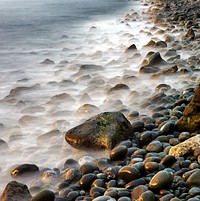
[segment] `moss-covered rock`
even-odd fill
[[[183,115],[179,121],[178,121],[176,125],[178,130],[181,131],[187,131],[191,133],[200,133],[200,86],[197,86],[199,87],[195,90],[195,94],[191,102],[189,103],[188,107],[186,107],[183,113]]]
[[[99,114],[89,119],[83,123],[67,131],[65,138],[68,143],[73,147],[79,149],[106,149],[111,150],[115,145],[121,141],[126,139],[131,136],[132,132],[132,127],[129,121],[125,118],[123,114],[119,112],[105,112],[100,114]]]

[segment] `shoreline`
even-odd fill
[[[75,161],[75,165],[70,163],[66,165],[71,171],[71,176],[66,167],[64,170],[51,169],[47,170],[40,170],[40,175],[39,179],[35,181],[36,185],[32,185],[31,189],[35,194],[46,186],[50,190],[45,192],[49,199],[53,201],[56,194],[56,200],[74,200],[84,199],[97,201],[110,199],[124,201],[140,199],[146,200],[149,196],[154,200],[162,199],[181,200],[193,198],[199,198],[200,194],[192,191],[191,182],[189,183],[181,177],[185,172],[179,173],[183,168],[187,172],[194,170],[199,170],[199,165],[194,155],[185,157],[171,158],[168,164],[169,157],[168,152],[170,147],[193,136],[191,133],[185,132],[180,133],[174,126],[171,130],[160,131],[161,127],[171,122],[175,125],[177,121],[182,115],[183,111],[189,103],[194,95],[194,89],[199,85],[199,62],[200,48],[199,15],[192,23],[190,18],[187,22],[180,15],[181,10],[177,10],[178,5],[164,5],[158,1],[149,1],[149,9],[144,10],[144,16],[139,16],[137,12],[128,13],[122,21],[129,27],[131,32],[131,23],[140,22],[140,18],[144,18],[147,22],[151,23],[156,22],[154,26],[148,27],[148,25],[136,35],[146,36],[151,39],[145,45],[138,49],[132,49],[129,45],[123,50],[126,52],[121,55],[119,61],[126,63],[137,61],[139,60],[140,66],[130,68],[131,73],[139,71],[136,82],[146,79],[148,84],[148,78],[156,87],[154,93],[148,92],[148,88],[142,93],[147,93],[141,104],[139,95],[133,92],[129,99],[136,99],[135,103],[129,104],[129,106],[136,104],[142,110],[147,108],[148,114],[142,112],[135,116],[134,110],[131,114],[130,109],[119,105],[120,110],[125,113],[130,122],[138,129],[139,125],[138,122],[143,122],[143,126],[142,130],[137,130],[135,136],[136,138],[142,134],[150,132],[152,139],[147,142],[140,141],[142,145],[138,145],[135,139],[131,138],[123,143],[127,150],[123,160],[117,161],[103,158],[94,160],[94,158],[88,159],[90,165],[85,165],[84,170],[80,170],[79,164]],[[134,77],[127,72],[121,80],[128,87],[132,86],[131,82],[135,82]],[[62,180],[55,184],[55,180],[63,176],[71,182],[64,188],[56,189],[56,187],[65,185]],[[93,191],[84,186],[92,183],[96,180],[104,182],[104,185],[97,182],[93,186]],[[154,175],[168,186],[167,189],[158,182],[152,181]],[[133,179],[130,182],[123,167],[126,167]],[[113,89],[117,81],[113,82],[109,81],[109,86],[105,89]],[[118,144],[120,152],[113,150],[114,154],[118,155],[122,154],[122,148]],[[141,175],[138,179],[133,176],[138,170]],[[83,179],[83,175],[92,174],[93,176],[87,178]],[[127,93],[126,89],[121,91],[117,89],[117,93]],[[181,58],[186,51],[187,53],[187,58]],[[150,143],[157,141],[151,147],[147,148]],[[82,178],[83,186],[78,182]],[[172,179],[171,174],[178,176]],[[152,133],[159,136],[153,138]],[[49,191],[55,191],[55,196]],[[159,185],[155,189],[152,185]],[[200,4],[195,1],[195,6]],[[198,30],[194,27],[198,24]],[[115,94],[109,98],[115,98]],[[187,102],[181,102],[187,98]],[[99,163],[105,163],[102,167]],[[89,173],[84,172],[88,168]],[[34,201],[40,198],[34,197]],[[194,32],[188,31],[192,28]],[[138,194],[140,190],[144,193]],[[75,183],[70,180],[77,180]],[[162,110],[157,109],[162,106]],[[162,178],[167,176],[167,180]],[[139,191],[137,185],[141,187]],[[179,23],[184,25],[177,26]],[[160,162],[165,158],[166,161]],[[105,197],[98,198],[100,195]],[[160,172],[161,175],[156,175]],[[183,1],[179,3],[182,5]],[[177,11],[176,15],[173,14]]]

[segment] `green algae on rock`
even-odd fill
[[[180,120],[176,123],[177,130],[182,131],[187,131],[191,133],[200,133],[200,87],[199,85],[195,91],[195,94],[193,98],[189,104],[188,107],[186,107],[183,113],[183,115]]]
[[[83,123],[67,131],[65,138],[68,143],[73,147],[77,149],[104,149],[111,150],[117,143],[130,137],[132,133],[132,127],[130,123],[121,112],[105,112],[103,113],[99,114],[87,120]]]

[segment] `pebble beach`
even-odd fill
[[[45,59],[37,61],[37,73],[34,69],[16,71],[9,74],[17,77],[17,81],[11,85],[5,85],[7,92],[1,94],[0,109],[8,115],[0,125],[1,134],[0,139],[1,160],[0,165],[0,201],[16,200],[21,201],[73,201],[84,200],[105,201],[109,200],[130,201],[196,201],[200,200],[200,151],[199,120],[192,129],[181,127],[180,119],[185,117],[188,125],[193,124],[193,117],[187,115],[193,112],[186,108],[195,106],[195,117],[199,117],[200,92],[199,87],[200,77],[200,2],[183,0],[151,1],[134,1],[134,7],[118,19],[109,19],[105,22],[100,20],[85,25],[86,33],[82,41],[74,45],[66,35],[62,36],[61,41],[66,41],[67,46],[62,42],[62,51],[57,53],[61,59],[57,60],[47,51]],[[67,134],[72,128],[79,129],[75,126],[84,124],[90,118],[106,112],[119,112],[128,123],[128,136],[121,131],[122,137],[114,141],[114,145],[106,144],[111,138],[104,139],[98,134],[94,141],[89,134],[84,137],[84,141],[80,146],[81,136],[67,138]],[[6,82],[7,72],[2,72],[2,82]],[[34,51],[31,55],[37,55]]]

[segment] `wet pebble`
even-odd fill
[[[18,177],[29,176],[34,175],[39,173],[39,168],[34,164],[24,164],[20,165],[15,168],[11,171],[11,176],[14,177]]]
[[[76,168],[70,168],[66,169],[63,173],[62,171],[61,176],[63,180],[67,180],[71,182],[75,182],[79,181],[80,177],[81,179],[82,174],[80,170]]]
[[[188,178],[186,181],[187,185],[190,187],[196,186],[196,187],[200,186],[200,170],[196,170],[198,171],[193,172]]]
[[[92,200],[95,201],[115,201],[117,200],[109,196],[100,196]]]
[[[88,163],[84,163],[80,168],[80,172],[81,170],[82,174],[93,173],[95,171],[99,170],[99,169],[96,165],[96,164],[89,162]]]
[[[132,200],[135,200],[139,198],[144,192],[148,190],[148,187],[145,185],[140,185],[136,187],[132,190],[131,196]]]
[[[81,188],[87,190],[89,190],[91,186],[95,179],[97,179],[97,176],[93,173],[89,173],[84,175],[83,175],[79,182]]]
[[[131,181],[140,177],[140,173],[138,169],[134,167],[130,166],[125,166],[121,168],[118,173],[120,179],[122,179],[129,182],[130,181]]]
[[[144,165],[145,170],[149,172],[153,172],[157,170],[158,170],[159,166],[157,162],[149,162],[145,163],[145,167]]]
[[[118,145],[118,146],[111,150],[110,155],[110,159],[113,160],[118,160],[123,159],[126,155],[128,150],[126,146],[122,145]]]
[[[138,201],[151,201],[149,200],[154,201],[156,200],[154,193],[150,190],[148,190],[146,191],[139,196]]]
[[[189,195],[193,197],[197,195],[200,195],[200,187],[192,187],[189,191]]]
[[[173,174],[171,172],[164,170],[160,171],[158,173],[154,175],[149,184],[149,187],[153,189],[157,189],[168,188],[172,185],[173,179]]]
[[[46,201],[46,200],[50,201],[54,201],[55,197],[55,195],[52,191],[48,190],[43,190],[39,192],[33,197],[32,197],[31,201]]]
[[[161,142],[157,141],[152,141],[146,148],[147,151],[152,152],[157,152],[158,153],[162,151],[163,147]]]

